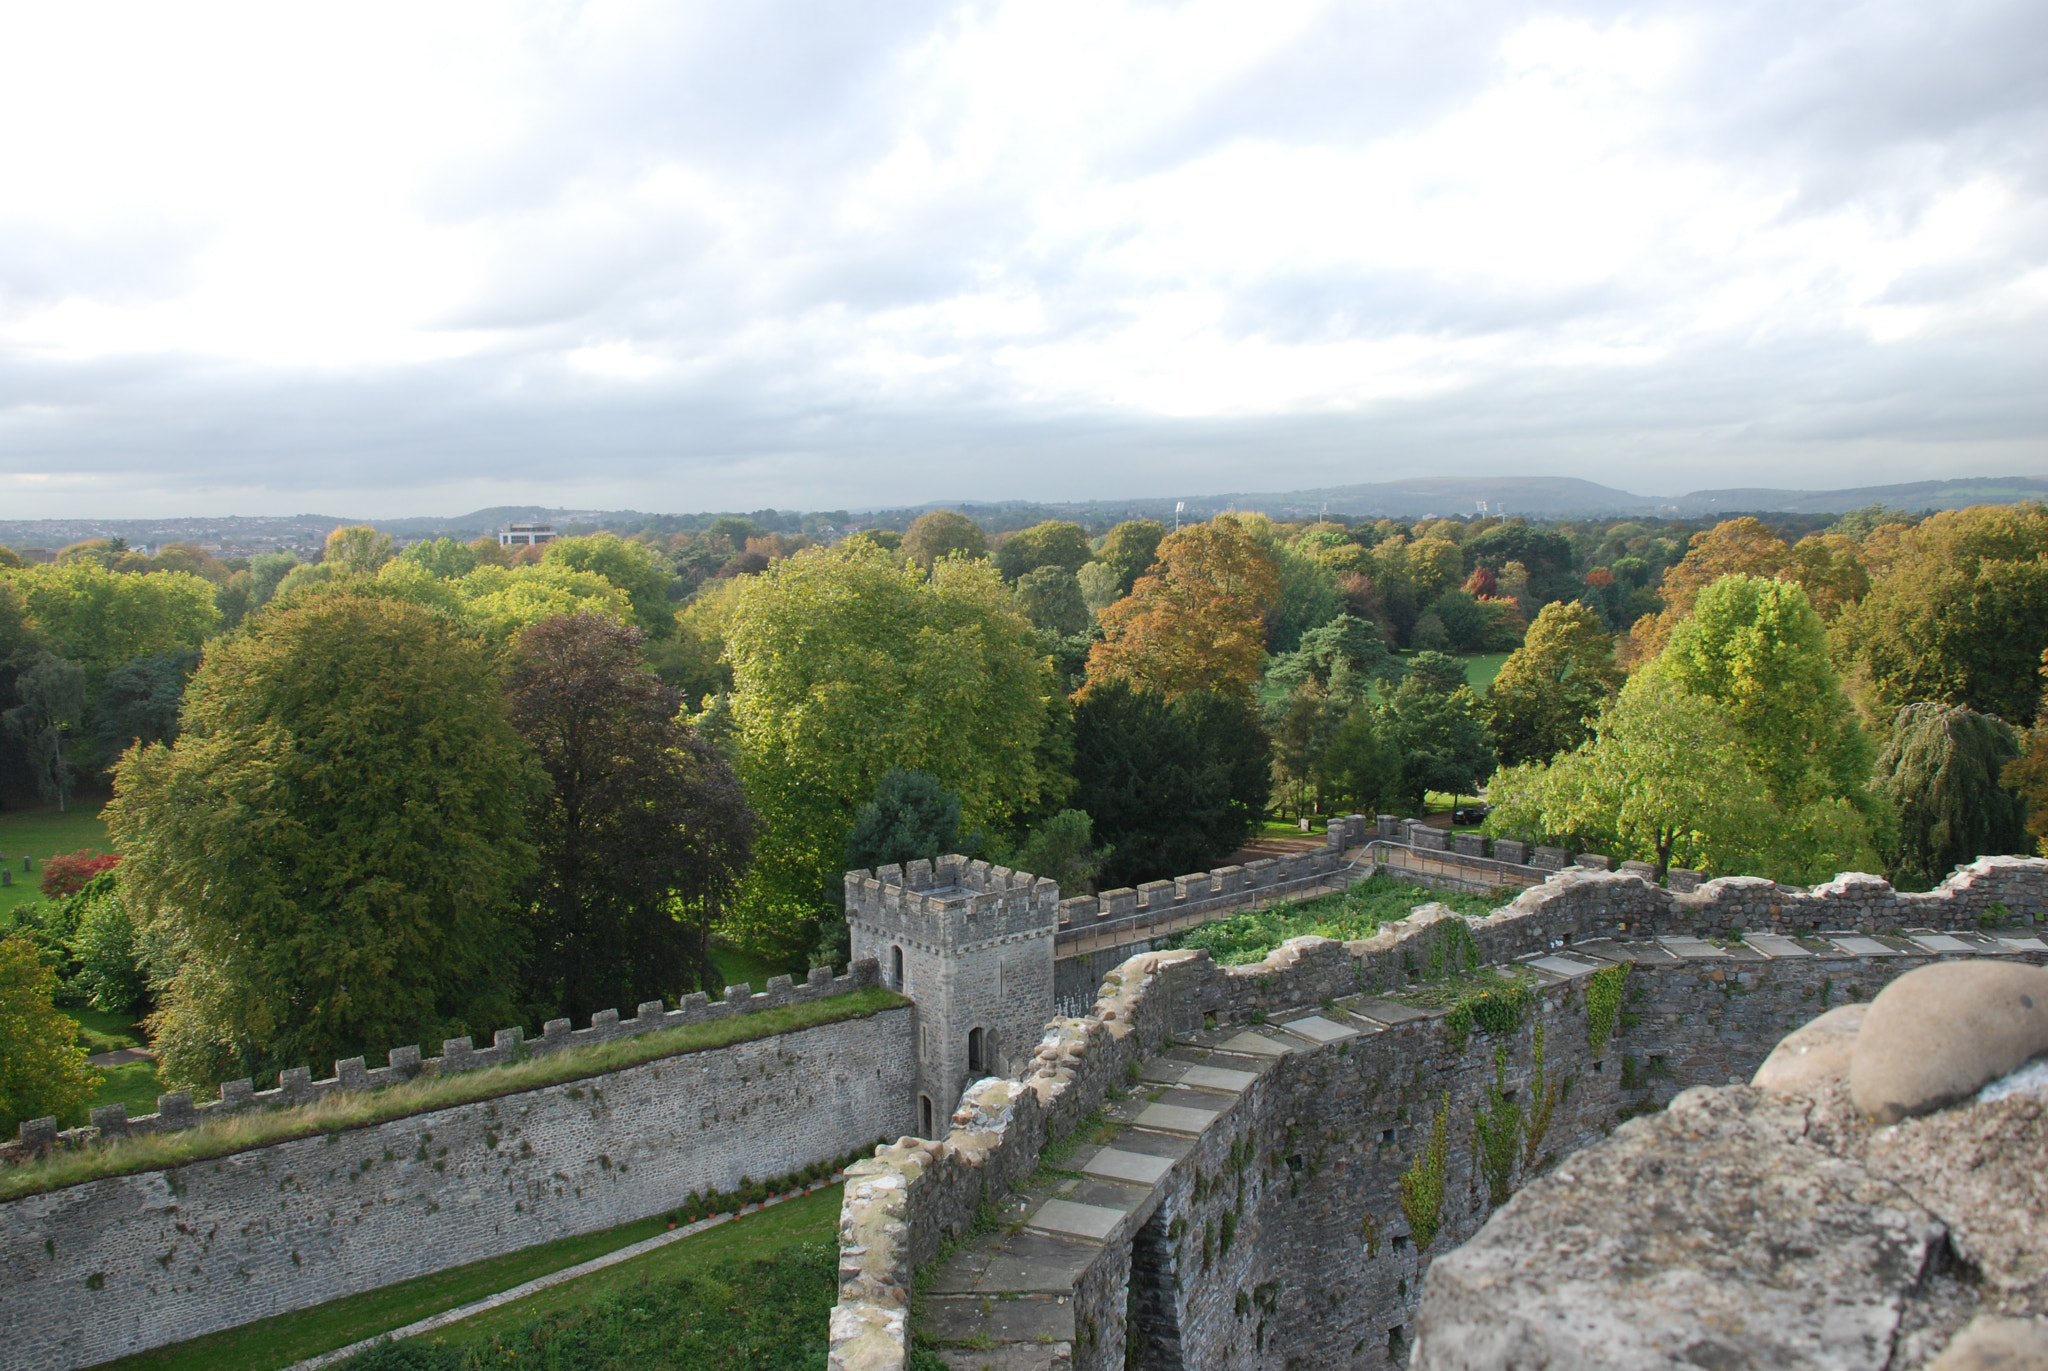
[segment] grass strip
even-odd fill
[[[530,1057],[511,1064],[448,1075],[432,1075],[373,1091],[334,1093],[314,1103],[286,1108],[250,1110],[178,1131],[137,1136],[57,1152],[44,1159],[0,1172],[0,1202],[99,1178],[186,1165],[263,1146],[382,1123],[386,1121],[605,1074],[663,1058],[697,1052],[875,1014],[910,1002],[885,988],[873,987],[852,993]]]
[[[99,1371],[272,1371],[486,1297],[664,1233],[669,1217],[656,1216],[603,1231],[559,1240],[106,1363]],[[452,1327],[423,1341],[459,1341],[517,1328],[533,1318],[571,1308],[651,1274],[694,1269],[712,1262],[770,1254],[799,1241],[831,1241],[838,1221],[841,1186],[832,1186],[700,1233],[649,1256],[574,1281]]]

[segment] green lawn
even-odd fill
[[[496,1293],[661,1233],[668,1227],[665,1215],[597,1233],[560,1240],[109,1363],[110,1371],[271,1371]],[[638,1259],[555,1288],[441,1331],[426,1342],[450,1346],[517,1332],[530,1320],[574,1311],[644,1280],[691,1274],[733,1260],[769,1256],[806,1242],[834,1243],[841,1191],[830,1185],[813,1194],[716,1227]],[[822,1357],[824,1341],[822,1318],[816,1340]]]
[[[1492,682],[1511,653],[1492,653],[1467,656],[1460,659],[1465,667],[1468,684],[1476,695],[1486,694]]]
[[[0,851],[14,883],[0,888],[0,925],[21,904],[42,899],[36,883],[40,880],[42,860],[49,856],[81,850],[111,850],[99,812],[109,797],[103,794],[82,794],[73,796],[65,813],[59,813],[54,806],[16,808],[0,811]],[[34,872],[24,873],[20,864],[23,857],[33,858]]]

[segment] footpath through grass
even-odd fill
[[[836,1294],[836,1231],[842,1190],[832,1186],[738,1219],[635,1259],[502,1307],[422,1338],[378,1348],[343,1363],[351,1371],[404,1371],[479,1366],[632,1371],[636,1368],[823,1368],[828,1314]],[[400,1327],[657,1235],[667,1229],[666,1215],[540,1246],[108,1363],[104,1371],[269,1371]],[[695,1344],[682,1335],[702,1331]]]
[[[1206,949],[1219,965],[1238,965],[1259,961],[1288,938],[1315,934],[1344,941],[1370,937],[1382,923],[1400,920],[1422,903],[1441,902],[1459,913],[1477,915],[1489,913],[1514,893],[1501,898],[1433,890],[1378,874],[1337,894],[1265,909],[1244,911],[1180,934],[1170,945],[1177,947]]]

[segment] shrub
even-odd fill
[[[117,854],[100,854],[82,849],[74,853],[54,855],[45,860],[40,886],[42,893],[52,899],[66,898],[77,893],[95,877],[114,868],[121,861]]]

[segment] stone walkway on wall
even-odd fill
[[[1126,1097],[1104,1107],[1102,1121],[1053,1173],[1043,1171],[1003,1204],[998,1231],[969,1240],[939,1267],[919,1306],[918,1335],[937,1343],[939,1354],[954,1371],[1051,1371],[1071,1365],[1073,1344],[1090,1331],[1076,1326],[1077,1292],[1113,1246],[1127,1247],[1158,1207],[1163,1184],[1206,1132],[1227,1116],[1242,1094],[1281,1058],[1293,1052],[1358,1038],[1420,1015],[1410,1006],[1356,995],[1326,1014],[1308,1010],[1263,1026],[1233,1026],[1199,1033],[1143,1063],[1139,1082]]]
[[[1108,1274],[1122,1284],[1126,1254],[1138,1232],[1156,1212],[1172,1172],[1261,1076],[1286,1055],[1371,1035],[1447,1011],[1363,994],[1340,998],[1322,1012],[1308,1008],[1267,1024],[1227,1026],[1193,1035],[1146,1061],[1130,1093],[1104,1107],[1101,1119],[1056,1169],[1045,1168],[1002,1203],[995,1230],[969,1239],[933,1271],[917,1307],[915,1329],[954,1371],[1058,1371],[1073,1364],[1075,1343],[1094,1331],[1076,1324],[1076,1305],[1103,1308],[1104,1300],[1089,1287]],[[1542,985],[1557,984],[1618,963],[1696,963],[1716,980],[1749,964],[1810,958],[1853,962],[1876,958],[2022,955],[2048,951],[2032,934],[1912,932],[1874,936],[1843,932],[1799,939],[1757,934],[1738,944],[1683,937],[1589,941],[1517,962]]]

